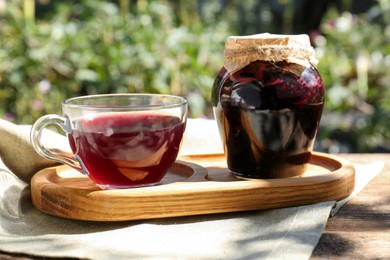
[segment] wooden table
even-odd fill
[[[311,259],[390,259],[390,154],[340,154],[339,156],[348,160],[354,163],[367,163],[379,160],[385,161],[385,166],[381,173],[373,180],[355,197],[347,204],[342,207],[336,215],[328,220],[325,231],[313,253]],[[32,258],[27,256],[7,254],[0,252],[0,259],[25,259],[51,259],[46,257],[38,258]]]
[[[336,215],[328,220],[325,231],[313,253],[311,259],[390,259],[390,154],[343,154],[339,156],[347,159],[354,163],[364,163],[378,160],[382,160],[386,163],[381,173],[368,184],[361,192],[345,205],[340,210]]]

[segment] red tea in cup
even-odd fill
[[[96,95],[72,98],[63,102],[63,107],[64,116],[54,115],[47,115],[40,118],[32,127],[30,136],[33,147],[41,156],[70,166],[86,175],[102,189],[109,189],[139,187],[157,184],[166,174],[177,158],[186,123],[187,113],[187,102],[184,98],[170,95],[150,94],[109,94],[107,95]],[[59,153],[46,148],[42,145],[41,138],[43,129],[52,124],[60,126],[66,133],[73,153],[72,157],[64,153]]]
[[[180,118],[167,115],[148,113],[126,113],[122,114],[111,114],[89,118],[82,119],[75,122],[76,127],[68,137],[73,153],[80,158],[88,172],[90,178],[100,186],[119,187],[126,187],[150,185],[158,183],[175,161],[177,156],[185,127],[185,123],[181,122]]]

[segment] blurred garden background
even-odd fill
[[[48,113],[61,113],[61,102],[70,97],[89,94],[135,92],[167,93],[185,96],[190,102],[190,117],[213,118],[210,104],[211,90],[215,76],[223,63],[224,40],[230,35],[243,35],[267,32],[289,34],[305,33],[310,35],[319,62],[318,67],[326,86],[326,101],[324,114],[316,143],[316,150],[335,153],[344,152],[390,152],[390,0],[384,0],[154,0],[71,0],[0,0],[0,118],[20,124],[31,124],[39,117]]]

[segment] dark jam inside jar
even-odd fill
[[[282,61],[274,63],[266,61],[256,61],[232,74],[228,73],[225,68],[221,69],[214,83],[212,97],[214,112],[223,140],[229,170],[237,176],[245,178],[269,178],[297,176],[303,173],[310,159],[312,149],[322,113],[324,101],[324,86],[320,75],[314,66],[307,67]]]

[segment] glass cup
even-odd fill
[[[157,94],[109,94],[105,95],[94,95],[71,98],[63,102],[62,107],[64,116],[53,114],[43,116],[35,122],[31,130],[30,137],[34,149],[43,157],[68,165],[86,175],[102,189],[112,189],[148,186],[158,184],[176,160],[179,150],[186,123],[188,106],[185,99],[177,96]],[[43,130],[50,125],[58,125],[67,135],[73,156],[68,154],[48,149],[44,147],[41,141]]]

